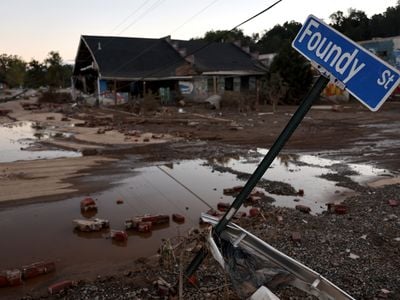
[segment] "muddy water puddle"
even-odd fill
[[[42,147],[39,142],[48,140],[54,138],[68,137],[62,134],[46,129],[46,130],[35,127],[35,123],[31,122],[13,122],[15,123],[3,124],[0,127],[0,162],[11,162],[19,160],[24,160],[47,159],[63,157],[76,157],[81,155],[80,153],[71,151],[57,150],[51,150],[46,147]]]
[[[216,165],[245,173],[252,173],[265,152],[262,148],[256,152],[252,152],[246,157],[216,161],[194,160],[138,168],[132,167],[127,175],[122,178],[107,175],[109,181],[114,183],[113,187],[103,192],[89,195],[95,199],[98,207],[97,213],[83,216],[80,210],[80,202],[86,195],[56,202],[27,205],[0,210],[0,223],[1,249],[2,257],[8,258],[0,261],[0,269],[19,266],[42,260],[57,261],[57,272],[46,278],[50,282],[56,279],[81,278],[114,271],[118,268],[132,264],[136,258],[149,256],[155,254],[163,238],[171,238],[183,235],[191,228],[198,227],[200,213],[206,211],[211,207],[216,209],[218,202],[232,202],[234,198],[223,194],[223,189],[244,184],[234,173],[217,171]],[[325,209],[324,203],[342,200],[351,190],[335,186],[334,182],[317,177],[323,174],[334,172],[331,168],[339,163],[335,161],[327,160],[312,156],[283,155],[276,159],[264,177],[269,180],[282,181],[290,184],[297,190],[302,188],[305,192],[304,197],[267,194],[275,199],[274,205],[293,207],[299,203],[312,207],[314,213],[318,213]],[[97,233],[79,233],[74,230],[72,220],[97,217],[110,220],[111,229],[124,229],[125,219],[144,214],[160,214],[169,214],[178,213],[185,216],[186,220],[184,224],[177,224],[171,220],[169,225],[154,228],[153,232],[146,234],[130,233],[127,244],[115,244],[108,237],[109,231]],[[359,174],[351,173],[355,180],[363,181],[380,174],[383,170],[355,164],[352,169],[357,170]],[[123,200],[123,204],[118,205],[116,200]],[[246,213],[249,207],[244,207]],[[95,176],[90,181],[96,180]]]

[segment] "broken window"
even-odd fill
[[[233,91],[234,83],[233,77],[229,77],[225,78],[225,91]]]
[[[214,92],[214,80],[211,76],[211,78],[207,78],[207,91],[210,92]]]

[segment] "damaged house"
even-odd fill
[[[143,97],[144,93],[151,92],[158,95],[162,104],[173,104],[179,96],[192,101],[203,101],[210,96],[216,94],[222,95],[227,91],[256,94],[257,82],[266,71],[266,67],[258,59],[258,55],[250,53],[249,48],[241,47],[239,43],[210,43],[200,40],[185,41],[181,40],[172,40],[168,37],[158,39],[94,36],[81,36],[72,77],[74,91],[78,90],[86,94],[92,94],[98,99],[105,97],[111,97],[116,102],[130,99]]]

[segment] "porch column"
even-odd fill
[[[117,82],[118,81],[114,80],[114,84],[113,91],[114,97],[115,107],[117,104]]]
[[[76,96],[75,81],[75,76],[71,76],[71,90],[72,88],[71,92],[72,100],[75,101],[76,101]]]
[[[213,83],[214,93],[216,96],[217,92],[217,77],[215,76],[213,76]]]

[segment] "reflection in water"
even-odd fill
[[[299,155],[295,154],[280,154],[277,158],[280,162],[283,165],[287,168],[289,167],[289,163],[298,161],[299,157]]]
[[[168,168],[168,173],[202,199],[202,202],[182,186],[155,166],[134,169],[124,178],[108,174],[95,176],[91,181],[104,180],[103,176],[116,184],[103,192],[86,195],[97,199],[98,210],[96,217],[109,220],[111,228],[115,230],[125,230],[124,223],[126,219],[146,214],[180,214],[185,217],[185,223],[179,224],[172,222],[168,224],[153,227],[153,231],[149,233],[140,233],[128,230],[128,242],[124,245],[111,243],[109,230],[88,233],[73,231],[72,220],[82,217],[79,204],[84,197],[76,197],[57,202],[20,206],[0,211],[0,235],[3,241],[1,249],[2,257],[8,258],[0,261],[0,269],[10,268],[43,260],[58,260],[57,275],[61,277],[97,275],[98,267],[106,269],[113,268],[117,265],[127,264],[140,257],[147,257],[155,253],[160,246],[161,239],[180,237],[192,229],[199,227],[199,215],[212,207],[216,210],[218,202],[232,203],[235,197],[223,195],[223,189],[242,185],[246,182],[239,179],[234,173],[217,171],[204,160],[190,160],[177,163]],[[336,183],[317,177],[333,171],[329,168],[334,161],[323,161],[322,165],[306,163],[310,156],[284,156],[283,162],[276,160],[264,176],[265,179],[290,183],[296,190],[305,189],[304,197],[271,195],[276,201],[274,205],[292,207],[298,204],[310,206],[315,214],[325,209],[324,203],[342,200],[350,190],[334,185]],[[253,172],[262,158],[260,153],[258,157],[252,153],[249,158],[225,159],[219,162],[213,161],[214,164],[223,164],[228,168],[248,174]],[[357,169],[363,177],[363,171],[372,172],[365,166],[358,165]],[[124,199],[124,205],[118,205],[114,199]],[[248,208],[243,207],[241,211],[248,213]],[[295,159],[302,163],[295,164]]]
[[[78,157],[82,155],[78,152],[59,150],[52,150],[30,151],[29,147],[35,146],[35,142],[42,141],[51,138],[51,134],[45,131],[40,131],[44,129],[37,124],[30,122],[15,122],[8,124],[4,124],[0,126],[0,162],[10,162],[20,160],[32,160],[41,158],[46,159],[62,157]],[[27,149],[29,150],[22,150]]]
[[[223,155],[225,156],[221,156],[209,158],[208,157],[207,162],[210,164],[218,164],[224,166],[225,166],[233,160],[237,160],[241,157],[238,155]]]
[[[126,248],[128,244],[128,241],[118,241],[111,239],[112,245],[119,247],[123,247]]]
[[[110,229],[104,229],[100,231],[87,232],[83,232],[77,229],[73,229],[73,233],[79,237],[81,238],[88,239],[103,239],[110,236]]]
[[[81,209],[81,214],[84,218],[88,219],[92,218],[97,215],[97,209],[91,209],[86,211],[82,210]]]

